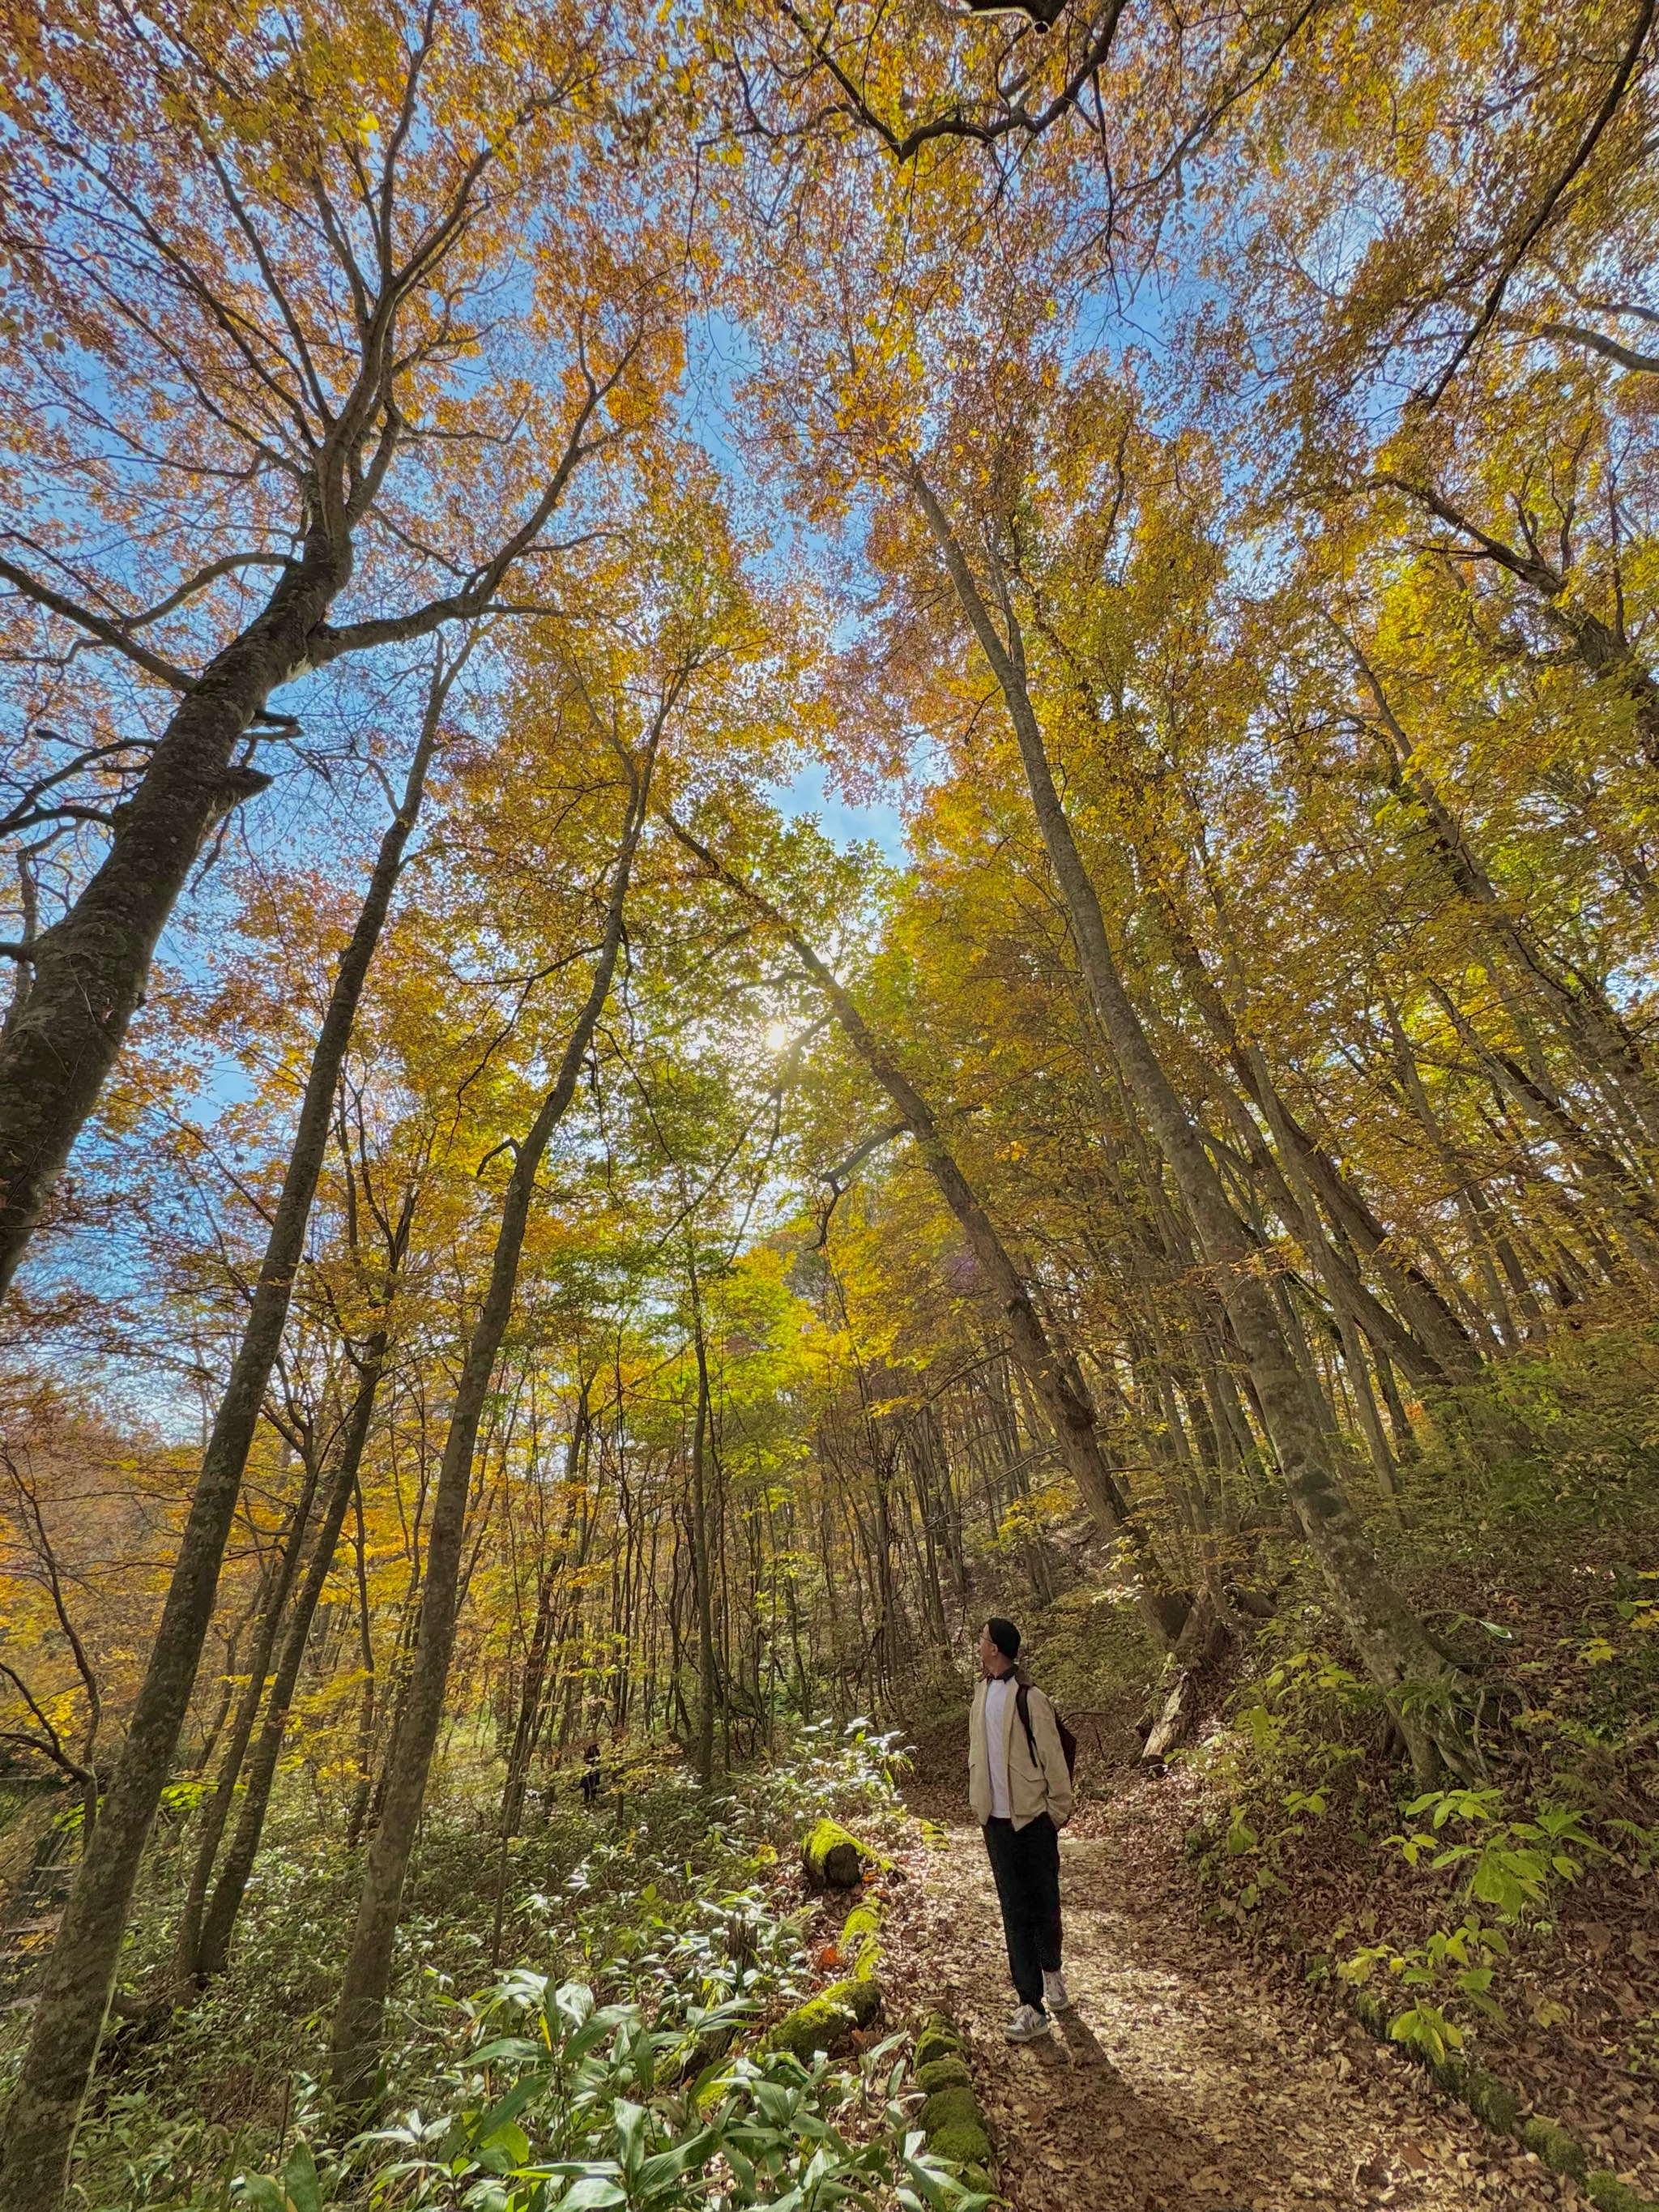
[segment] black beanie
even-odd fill
[[[1001,1617],[992,1617],[986,1622],[986,1631],[994,1644],[1010,1662],[1017,1659],[1021,1642],[1020,1632],[1012,1621]]]

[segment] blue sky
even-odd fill
[[[756,476],[737,434],[738,386],[757,364],[756,348],[743,326],[721,312],[696,317],[688,331],[687,374],[681,418],[732,485],[742,514],[767,529],[781,561],[810,558],[822,541],[785,508],[775,489]],[[897,802],[851,802],[830,787],[824,763],[808,763],[788,781],[765,787],[766,794],[790,819],[814,816],[824,835],[841,848],[856,842],[872,842],[893,862],[906,859],[902,815]]]

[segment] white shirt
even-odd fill
[[[1017,1685],[1012,1672],[988,1680],[985,1697],[984,1721],[994,1818],[1007,1820],[1012,1818],[1009,1793],[1007,1760],[1010,1703],[1017,1697]]]

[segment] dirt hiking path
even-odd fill
[[[911,1887],[890,1965],[907,2002],[947,2008],[970,2040],[974,2081],[999,2148],[1004,2189],[1019,2212],[1295,2212],[1318,2207],[1536,2208],[1586,2202],[1517,2145],[1493,2137],[1458,2106],[1437,2097],[1411,2063],[1298,1991],[1264,1988],[1250,1961],[1138,1881],[1112,1837],[1061,1838],[1066,1975],[1078,2009],[1048,2043],[1011,2047],[1001,2033],[1013,2007],[994,1887],[978,1831],[951,1826]]]

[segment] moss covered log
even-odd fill
[[[957,2166],[970,2186],[989,2191],[994,2189],[993,2148],[988,2127],[973,2088],[963,2038],[947,2016],[936,2013],[927,2018],[916,2039],[912,2062],[914,2078],[924,2098],[917,2119],[930,2153]]]
[[[763,2038],[763,2049],[788,2051],[808,2064],[817,2051],[836,2057],[849,2046],[855,2030],[871,2026],[879,2015],[883,1998],[879,1982],[872,1974],[834,1983],[787,2014]]]
[[[878,1902],[873,1899],[854,1908],[846,1917],[838,1942],[839,1956],[855,1978],[864,1979],[874,1977],[879,1963],[880,1949],[879,1941],[880,1910]]]
[[[925,2099],[918,2120],[932,2153],[962,2167],[988,2168],[991,2155],[991,2143],[971,2085],[956,2084],[937,2090]]]
[[[1483,2069],[1454,2055],[1437,2063],[1408,2045],[1395,2044],[1423,2063],[1438,2088],[1456,2099],[1495,2133],[1514,2135],[1547,2166],[1579,2184],[1600,2212],[1659,2212],[1659,2205],[1621,2181],[1611,2169],[1592,2168],[1585,2148],[1566,2128],[1542,2115],[1522,2118],[1522,2100],[1509,2086]],[[1377,2039],[1389,2042],[1390,2008],[1373,1992],[1358,1986],[1340,1990],[1348,2009]],[[1316,1967],[1328,1972],[1329,1961],[1318,1956]]]
[[[872,1856],[851,1832],[827,1816],[815,1823],[802,1843],[802,1867],[808,1882],[815,1887],[854,1888],[861,1881],[866,1865]]]

